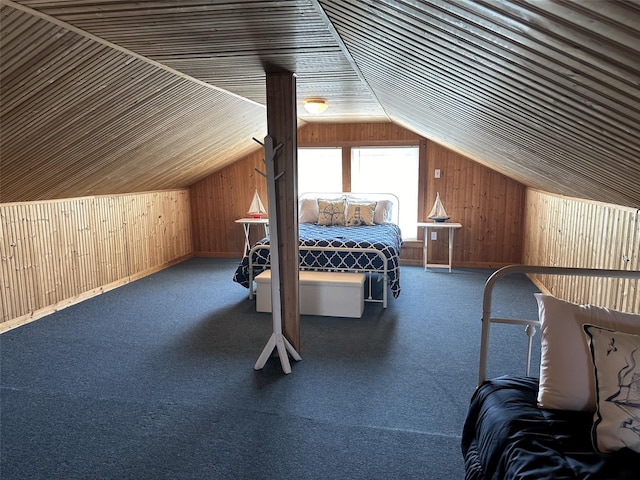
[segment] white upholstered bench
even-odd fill
[[[365,275],[358,273],[299,271],[299,280],[300,314],[360,318],[363,312],[364,304],[364,287]],[[261,312],[271,312],[271,270],[265,270],[256,277],[256,311]]]

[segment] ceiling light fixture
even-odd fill
[[[311,98],[304,100],[303,105],[306,111],[311,114],[319,114],[323,112],[328,108],[328,104],[326,100],[322,98]]]

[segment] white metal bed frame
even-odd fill
[[[368,278],[368,295],[364,301],[375,303],[383,303],[383,308],[387,308],[388,300],[388,260],[384,254],[376,249],[369,248],[328,247],[300,246],[299,251],[355,252],[376,255],[381,259],[383,267],[376,269],[367,269],[348,267],[341,258],[339,265],[331,267],[300,267],[301,270],[360,273],[366,274]],[[307,198],[332,198],[349,197],[364,200],[388,200],[393,201],[392,222],[397,224],[399,217],[399,199],[394,193],[381,193],[325,192],[308,192],[299,195],[299,202]],[[255,291],[254,286],[254,272],[253,253],[257,250],[270,249],[270,245],[257,245],[249,250],[249,299],[253,299]],[[372,288],[374,275],[380,275],[378,281],[383,281],[382,292],[382,299],[374,298]],[[270,263],[255,264],[263,268],[268,268]]]
[[[482,328],[478,377],[478,386],[486,380],[487,374],[487,365],[490,327],[492,323],[512,324],[525,326],[525,331],[528,336],[525,375],[530,376],[532,341],[537,329],[540,325],[539,320],[504,318],[492,317],[491,313],[493,288],[498,281],[506,276],[516,273],[552,275],[582,276],[627,279],[640,279],[640,271],[579,268],[524,265],[509,265],[498,270],[489,277],[485,284],[483,298]]]
[[[383,308],[387,308],[388,298],[388,259],[379,250],[368,248],[324,247],[300,246],[299,251],[352,252],[365,253],[377,255],[383,261],[383,267],[380,269],[356,269],[345,265],[343,259],[340,260],[343,266],[325,267],[300,267],[300,270],[337,272],[360,273],[366,274],[369,280],[368,285],[368,295],[365,301],[383,304]],[[270,250],[270,245],[260,245],[252,248],[249,253],[249,298],[253,300],[254,290],[254,269],[253,256],[254,250],[262,250],[266,249]],[[379,280],[383,281],[382,299],[373,298],[372,286],[374,273],[381,276]],[[268,268],[271,263],[263,263],[255,265],[264,268]]]

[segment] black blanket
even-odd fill
[[[462,452],[465,460],[466,480],[544,480],[593,480],[600,479],[615,480],[640,479],[640,454],[625,449],[611,454],[601,454],[595,451],[592,445],[590,432],[593,421],[592,413],[539,409],[536,403],[538,380],[534,378],[506,376],[484,382],[473,395],[463,431],[462,442]]]

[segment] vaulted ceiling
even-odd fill
[[[299,122],[391,121],[444,145],[525,184],[549,192],[640,208],[640,3],[635,1],[461,0],[418,1],[364,0],[216,1],[0,0],[0,203],[185,187],[257,148],[251,137],[261,138],[266,134],[265,69],[281,69],[296,72],[299,106],[306,97],[325,97],[331,106],[324,114],[311,117],[299,108]]]

